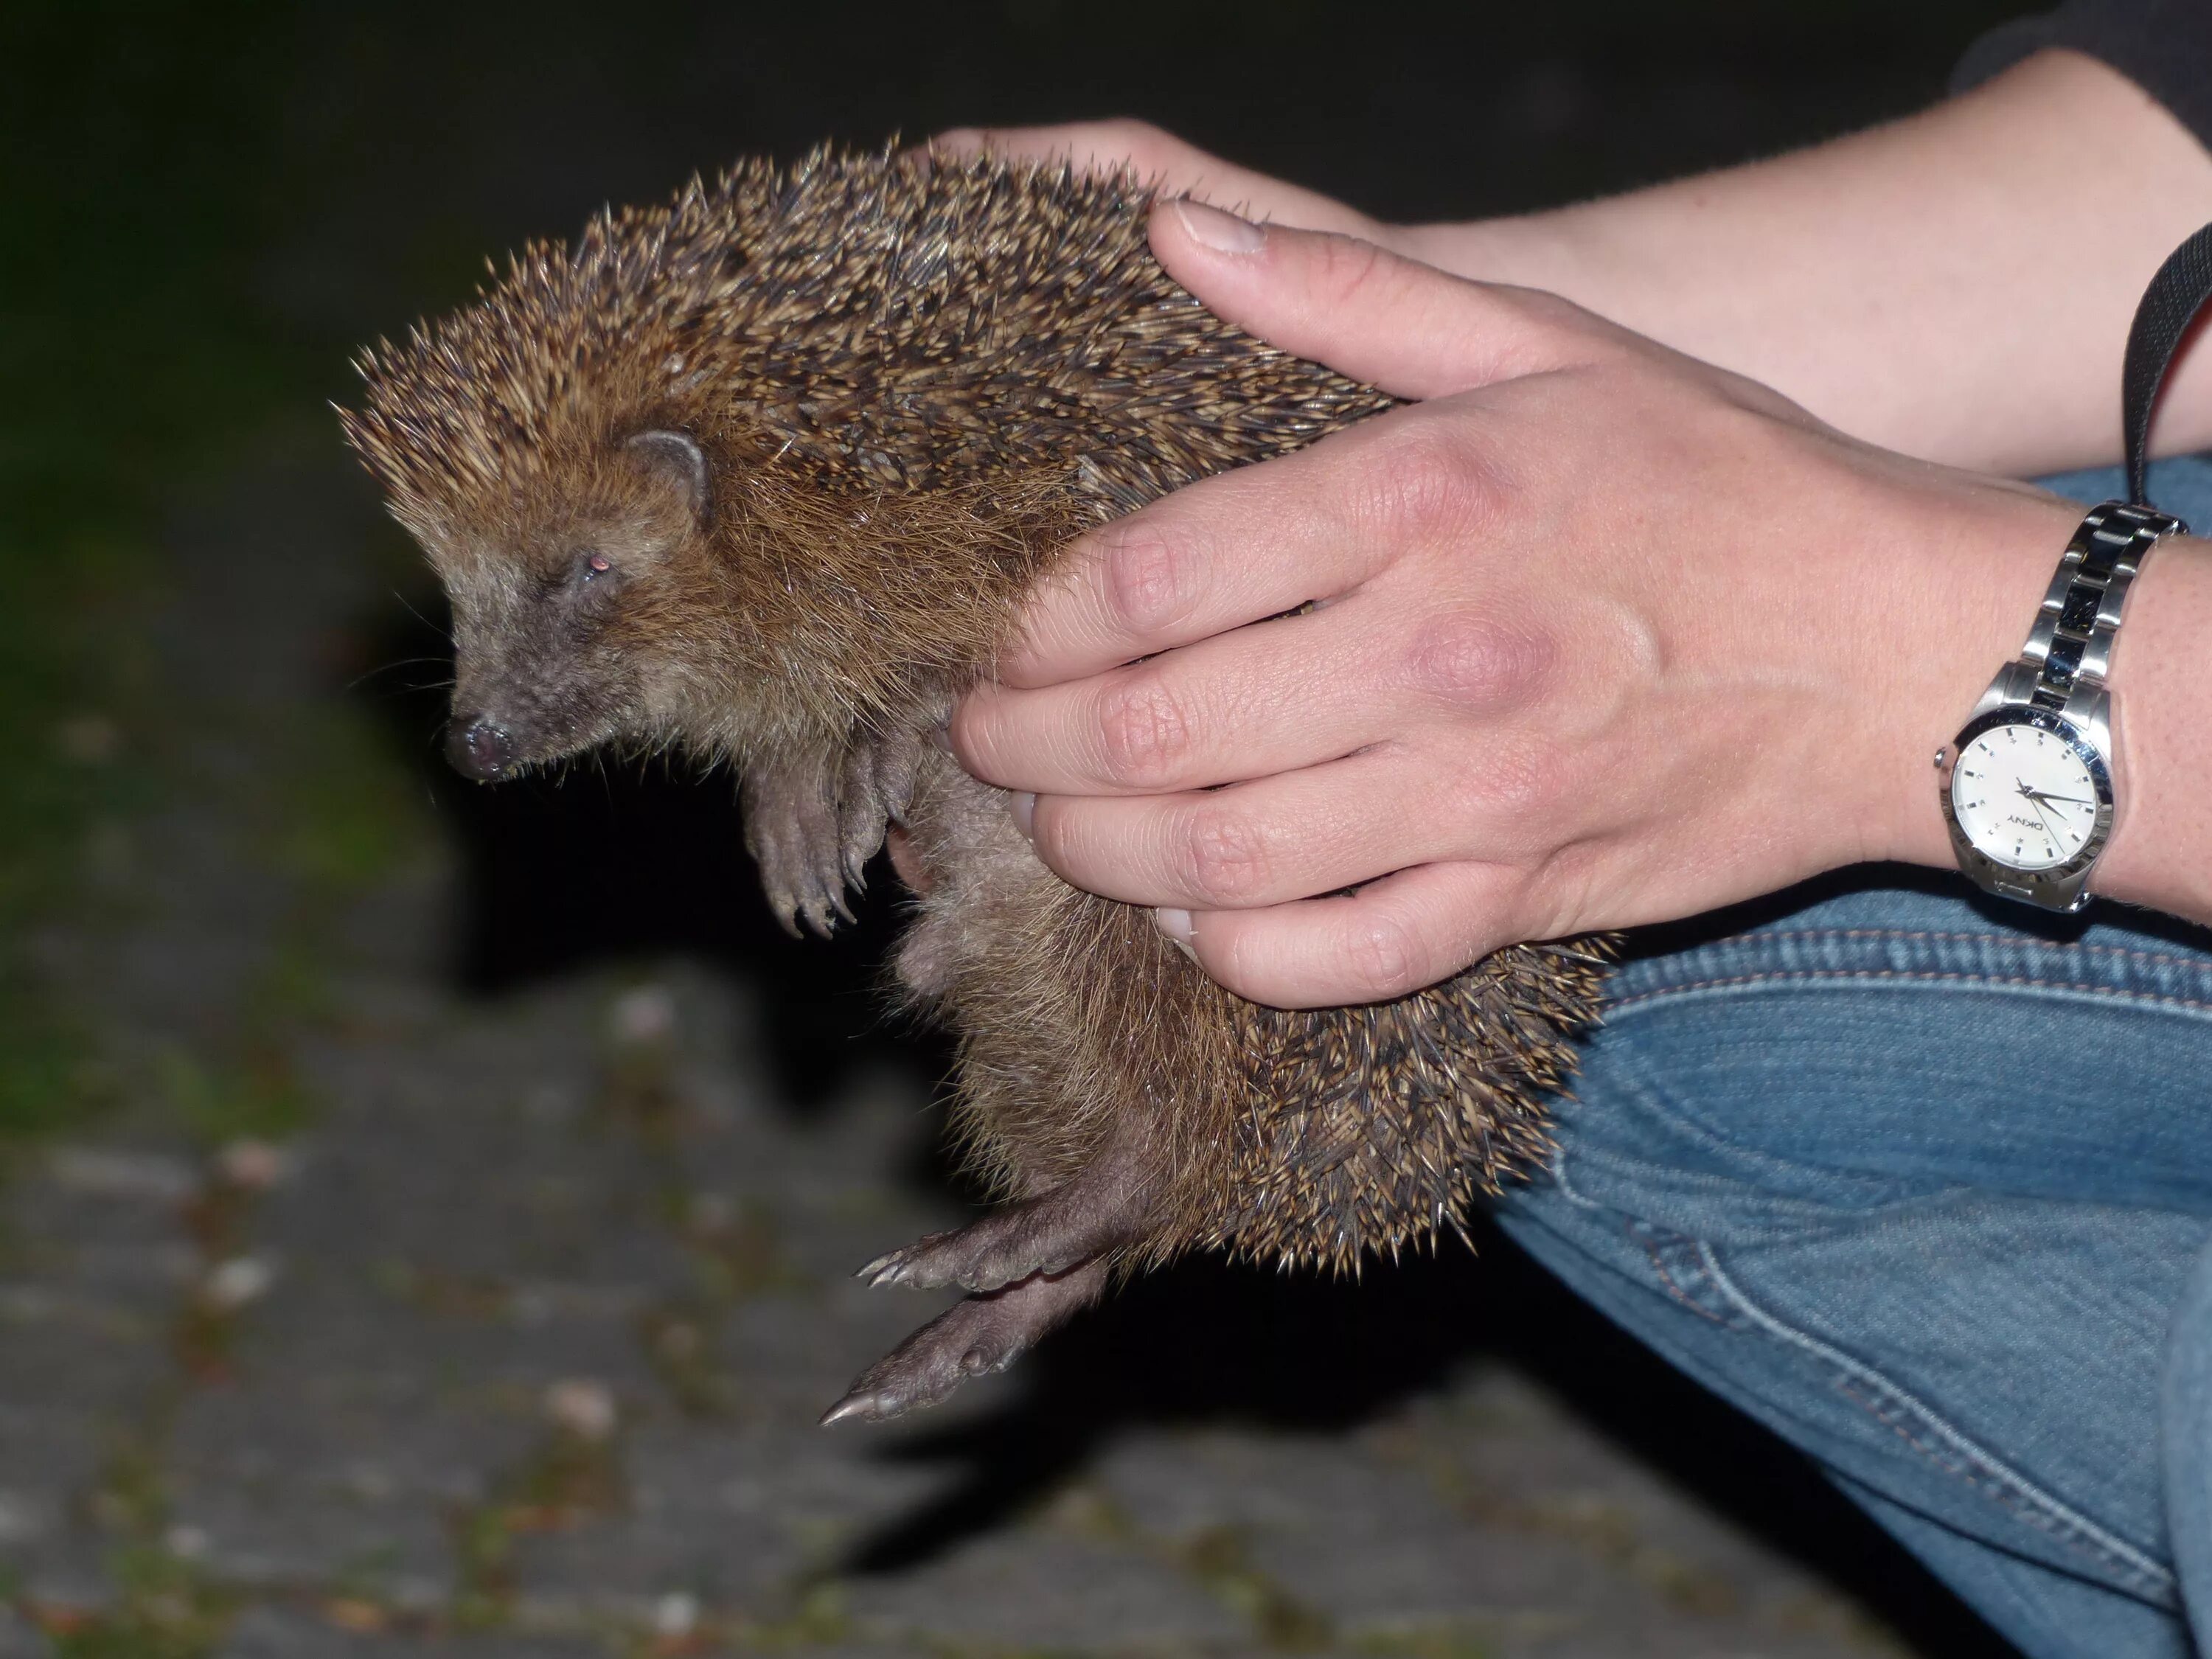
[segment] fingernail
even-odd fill
[[[973,127],[963,127],[948,130],[936,135],[927,141],[925,148],[929,152],[961,159],[969,158],[982,154],[987,148],[987,141],[983,130]]]
[[[1153,922],[1164,937],[1188,958],[1194,962],[1197,960],[1193,945],[1194,926],[1192,915],[1188,909],[1161,908],[1152,911]]]
[[[1033,841],[1033,824],[1036,795],[1030,792],[1013,792],[1010,797],[1009,809],[1015,825],[1025,839]]]
[[[1187,233],[1200,245],[1225,254],[1247,255],[1256,252],[1265,245],[1265,229],[1249,221],[1212,206],[1182,198],[1173,204]]]
[[[935,747],[945,754],[952,755],[955,751],[947,725],[939,725],[930,728],[927,735],[929,742]]]

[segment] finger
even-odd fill
[[[1345,599],[1416,546],[1477,544],[1498,507],[1482,415],[1463,409],[1447,422],[1398,410],[1340,431],[1304,450],[1201,480],[1073,542],[1025,605],[1017,637],[996,664],[1000,684],[1031,689],[1076,679],[1313,605]]]
[[[1029,688],[1079,678],[1318,602],[1338,598],[1380,567],[1385,556],[1373,538],[1355,535],[1343,512],[1341,453],[1314,450],[1205,479],[1072,543],[1024,606],[1018,635],[997,664],[1000,683]]]
[[[1351,602],[1238,629],[1103,674],[1033,690],[983,686],[963,699],[948,726],[954,753],[969,775],[1005,788],[1048,794],[1157,793],[1236,782],[1331,760],[1390,735],[1402,720],[1398,689],[1382,665],[1389,660],[1384,607]]]
[[[1182,933],[1200,964],[1224,987],[1251,1001],[1288,1009],[1344,1006],[1394,999],[1439,982],[1518,936],[1514,911],[1526,879],[1520,872],[1497,865],[1452,861],[1423,866],[1389,875],[1349,896],[1314,898],[1266,908],[1158,913],[1163,929],[1172,938]]]
[[[1567,301],[1531,290],[1467,281],[1346,235],[1258,224],[1200,203],[1171,199],[1155,205],[1151,220],[1151,245],[1166,270],[1217,315],[1285,351],[1407,399],[1426,399],[1522,375],[1577,366],[1626,335]]]
[[[1039,858],[1072,885],[1127,903],[1200,911],[1267,907],[1334,892],[1471,846],[1468,824],[1443,800],[1429,769],[1410,766],[1407,754],[1391,745],[1224,789],[1158,796],[1042,796],[1028,809],[1028,831]]]
[[[1376,240],[1387,234],[1381,223],[1331,198],[1224,161],[1146,121],[1117,118],[1042,126],[954,129],[928,141],[930,152],[964,159],[983,155],[1042,161],[1064,161],[1080,174],[1126,169],[1158,193],[1190,196],[1230,208],[1249,217]]]

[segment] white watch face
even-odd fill
[[[2005,723],[1983,732],[1961,748],[1952,777],[1952,801],[1960,827],[1975,848],[1999,865],[2026,871],[2048,869],[2064,863],[2085,848],[2095,827],[2099,805],[2097,786],[2088,768],[2065,737],[2031,726]]]

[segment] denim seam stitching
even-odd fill
[[[2170,1599],[2173,1592],[2173,1576],[2157,1562],[2025,1479],[1944,1421],[1939,1414],[1869,1366],[1826,1343],[1774,1317],[1747,1296],[1725,1273],[1710,1243],[1699,1240],[1698,1249],[1711,1282],[1743,1316],[1769,1335],[1835,1368],[1838,1390],[1942,1471],[1961,1480],[2028,1524],[2079,1553],[2130,1575],[2137,1583]],[[1880,1392],[1950,1448],[1950,1458],[1939,1455],[1859,1392],[1868,1386]],[[1978,1477],[1970,1471],[1973,1465],[1986,1472]]]
[[[1556,1187],[1569,1203],[1587,1210],[1610,1213],[1620,1218],[1622,1234],[1644,1251],[1668,1296],[1698,1316],[1728,1329],[1741,1328],[1702,1304],[1681,1285],[1666,1264],[1652,1237],[1639,1236],[1638,1228],[1651,1235],[1664,1231],[1696,1247],[1701,1243],[1687,1236],[1660,1228],[1577,1192],[1566,1173],[1565,1147],[1555,1147],[1547,1168]]]
[[[2041,1495],[2031,1488],[2024,1492],[2014,1488],[2019,1477],[2002,1465],[1993,1465],[1994,1476],[1977,1473],[1966,1456],[1936,1448],[1915,1433],[1911,1420],[1884,1408],[1880,1401],[1862,1391],[1850,1378],[1838,1379],[1836,1388],[1927,1461],[1989,1498],[2021,1522],[2069,1548],[2112,1567],[2129,1583],[2161,1596],[2171,1596],[2173,1583],[2171,1575],[2161,1572],[2154,1578],[2150,1571],[2125,1559],[2115,1559],[2098,1539],[2081,1537],[2062,1508],[2057,1517],[2042,1512],[2035,1504]]]
[[[1750,939],[1803,940],[1884,939],[1911,942],[1966,943],[1987,945],[2000,949],[2068,951],[2124,957],[2148,964],[2203,970],[2208,966],[2203,957],[2147,951],[2087,941],[2029,939],[1997,933],[1882,928],[1850,928],[1843,929],[1792,929],[1749,933],[1742,937]]]
[[[1639,1227],[1647,1234],[1656,1234],[1661,1231],[1632,1218],[1624,1218],[1623,1228],[1632,1239],[1642,1247],[1668,1295],[1698,1316],[1725,1328],[1734,1328],[1731,1322],[1701,1304],[1678,1279],[1668,1264],[1655,1237],[1638,1235]],[[1668,1230],[1668,1237],[1701,1249],[1701,1242]]]
[[[2024,975],[2002,975],[1964,970],[1911,970],[1891,969],[1781,969],[1679,982],[1613,999],[1607,1011],[1608,1016],[1627,1007],[1668,996],[1703,990],[1775,981],[1826,980],[1944,981],[2067,990],[2079,994],[2179,1008],[2198,1012],[2212,1012],[2212,1002],[2167,994],[2084,984]]]
[[[1547,1164],[1548,1172],[1563,1195],[1571,1202],[1580,1207],[1595,1211],[1611,1207],[1578,1193],[1567,1175],[1565,1165],[1565,1148],[1563,1143],[1554,1142]]]

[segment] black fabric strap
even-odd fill
[[[2145,481],[2148,434],[2159,390],[2172,358],[2200,310],[2212,296],[2212,225],[2206,225],[2184,242],[2162,264],[2144,294],[2132,323],[2125,351],[2123,381],[2123,418],[2129,501],[2136,505],[2149,506]]]

